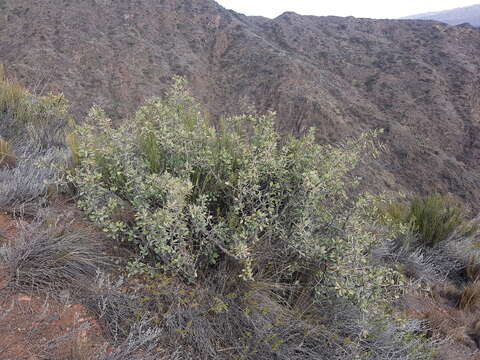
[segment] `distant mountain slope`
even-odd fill
[[[474,26],[480,26],[480,4],[476,5],[448,10],[439,12],[431,13],[420,14],[407,17],[404,19],[412,19],[433,20],[442,22],[453,25],[468,23]]]
[[[362,171],[372,189],[400,189],[420,192],[451,191],[480,208],[480,29],[448,26],[432,22],[301,16],[288,12],[274,19],[245,16],[226,10],[211,0],[8,0],[0,15],[0,61],[23,82],[32,87],[47,82],[47,89],[63,90],[72,103],[73,111],[81,118],[94,102],[116,117],[126,117],[146,98],[164,93],[173,74],[187,76],[196,96],[215,117],[255,109],[260,111],[277,110],[279,127],[285,132],[303,132],[308,126],[316,125],[319,142],[338,141],[372,128],[385,128],[384,140],[390,152]]]

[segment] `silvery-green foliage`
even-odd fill
[[[386,288],[397,281],[397,273],[371,261],[370,253],[374,245],[390,236],[376,221],[377,213],[374,198],[367,194],[349,198],[346,188],[356,186],[356,180],[347,175],[361,160],[364,152],[375,152],[375,131],[346,142],[340,146],[320,145],[316,143],[313,129],[305,137],[281,139],[275,128],[274,113],[263,116],[239,116],[226,119],[213,128],[185,89],[182,79],[177,79],[166,99],[153,98],[141,107],[133,121],[114,127],[101,109],[94,107],[90,112],[87,122],[77,129],[79,166],[71,173],[70,180],[77,186],[80,198],[79,204],[112,238],[130,241],[138,250],[138,259],[131,263],[131,272],[163,270],[175,271],[193,282],[201,271],[227,259],[236,261],[241,269],[240,278],[249,281],[275,273],[275,281],[313,287],[319,299],[332,292],[339,297],[351,299],[366,308],[376,299],[384,297]]]

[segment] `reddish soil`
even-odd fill
[[[428,296],[416,294],[409,294],[406,298],[406,315],[410,318],[426,321],[431,330],[432,334],[443,343],[438,347],[436,360],[480,360],[480,353],[476,341],[479,335],[480,335],[475,325],[478,318],[475,313],[469,311],[456,308],[448,299],[436,294],[436,296]]]
[[[36,294],[12,294],[0,289],[0,359],[4,360],[71,359],[90,359],[100,352],[106,343],[99,324],[94,318],[90,316],[85,308],[78,304],[70,304],[66,298],[64,302],[42,295]],[[9,241],[15,238],[18,232],[18,223],[3,212],[0,216],[0,232],[3,241]]]
[[[9,214],[0,212],[0,243],[6,240],[15,236],[17,232],[17,227],[12,218],[7,215]]]
[[[77,304],[70,305],[42,296],[34,296],[22,294],[17,294],[10,296],[3,296],[1,301],[0,320],[0,358],[5,360],[68,359],[72,358],[79,359],[90,359],[101,350],[105,343],[99,326],[95,319],[89,316],[84,308]]]

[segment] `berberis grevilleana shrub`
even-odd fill
[[[112,238],[127,241],[138,251],[138,258],[130,264],[132,272],[168,271],[179,274],[189,281],[215,270],[222,262],[229,261],[237,264],[238,276],[245,281],[260,280],[315,289],[318,298],[325,299],[327,294],[349,299],[366,306],[376,297],[383,296],[384,290],[396,280],[396,273],[371,261],[370,252],[377,242],[386,240],[388,235],[377,226],[375,200],[366,194],[355,197],[348,197],[346,188],[356,185],[349,173],[358,163],[365,152],[375,152],[374,142],[376,133],[369,133],[336,147],[316,144],[313,130],[301,138],[281,138],[274,127],[274,115],[230,117],[213,127],[186,90],[182,79],[177,78],[165,99],[153,98],[138,110],[135,119],[115,128],[100,108],[94,107],[89,114],[88,121],[77,129],[75,146],[78,165],[69,177],[79,190],[79,204]]]

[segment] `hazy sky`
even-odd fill
[[[325,15],[348,16],[376,18],[396,18],[420,13],[444,10],[459,7],[472,5],[480,2],[479,0],[367,0],[217,0],[218,3],[225,7],[247,15],[260,15],[272,18],[277,16],[286,11],[292,11],[304,15],[314,15],[321,16]]]

